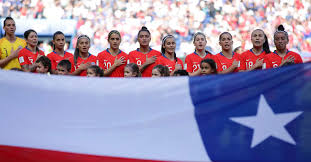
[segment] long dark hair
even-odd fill
[[[65,36],[63,32],[59,31],[56,31],[53,35],[53,40],[54,42],[57,35],[61,35]],[[55,50],[55,44],[53,44],[53,50]]]
[[[77,64],[77,60],[79,56],[79,52],[78,45],[81,38],[87,38],[90,44],[90,38],[86,35],[80,35],[78,38],[76,43],[76,47],[74,53],[74,64]]]
[[[131,71],[136,73],[137,74],[136,77],[141,77],[141,73],[137,64],[133,63],[130,63],[126,65],[125,68],[127,67],[131,69]]]
[[[269,44],[267,36],[263,30],[261,29],[257,29],[253,31],[253,32],[257,30],[261,31],[264,35],[264,36],[265,41],[263,45],[263,49],[267,55],[268,54],[271,52],[269,46]]]
[[[30,29],[24,32],[24,37],[27,40],[31,32],[34,32],[37,35],[37,32],[35,31],[36,30]],[[39,52],[39,49],[37,45],[35,49],[36,49],[36,52]],[[38,44],[37,44],[38,45]]]
[[[169,38],[173,38],[175,41],[175,37],[174,36],[169,34],[170,35],[166,35],[162,40],[161,51],[162,54],[165,54],[165,48],[162,46],[164,46],[167,39]],[[174,59],[177,63],[177,59],[176,52],[174,52]]]

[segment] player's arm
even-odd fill
[[[143,72],[146,68],[147,67],[152,64],[155,63],[155,62],[157,58],[156,56],[151,56],[153,57],[148,57],[150,58],[146,57],[146,60],[144,64],[140,66],[139,67],[140,72]]]
[[[201,68],[198,68],[198,70],[194,72],[190,73],[189,72],[189,76],[199,76],[201,73]]]
[[[106,70],[104,70],[104,76],[108,76],[118,67],[124,64],[126,64],[126,61],[124,56],[122,56],[118,59],[116,56],[114,63],[111,67]]]
[[[8,57],[1,59],[0,57],[0,67],[2,68],[7,65],[10,61],[18,57],[19,51],[23,48],[18,48],[17,50],[13,50],[13,48],[11,49],[11,53]],[[0,55],[1,57],[1,53]]]
[[[76,70],[71,73],[71,75],[77,76],[81,74],[85,69],[86,71],[88,67],[92,65],[90,64],[92,63],[88,62],[84,64],[80,64],[80,65]]]
[[[238,69],[239,61],[235,60],[234,60],[231,66],[228,68],[222,71],[218,72],[218,74],[225,74],[233,72],[237,67]]]
[[[170,71],[170,76],[174,76],[174,72],[178,70],[182,70],[183,68],[183,66],[177,62],[176,61],[175,68],[171,73]]]

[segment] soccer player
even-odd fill
[[[70,75],[71,69],[71,62],[68,60],[61,60],[58,64],[58,66],[57,64],[56,74],[61,75]]]
[[[110,44],[110,48],[108,48],[105,50],[99,53],[97,57],[99,65],[103,70],[104,68],[104,74],[105,76],[114,77],[124,77],[124,67],[128,60],[128,54],[127,54],[119,49],[119,48],[121,41],[121,37],[120,33],[116,30],[113,30],[109,32],[108,37],[108,43]]]
[[[96,65],[97,57],[89,53],[90,43],[90,38],[86,35],[80,35],[77,40],[76,46],[73,57],[69,58],[69,60],[71,63],[71,69],[72,75],[87,76],[87,68],[92,65]]]
[[[35,63],[36,63],[36,72],[39,73],[44,74],[51,73],[51,62],[49,58],[45,56],[42,56],[38,58]]]
[[[266,35],[263,30],[259,29],[255,29],[251,34],[251,41],[253,45],[253,48],[249,50],[242,53],[241,56],[241,57],[245,63],[246,70],[249,71],[256,69],[262,69],[262,68],[264,61],[264,56],[265,56],[270,53],[270,50],[268,40]]]
[[[126,65],[124,71],[124,77],[141,77],[141,75],[138,65],[134,63],[130,63]]]
[[[40,48],[37,47],[38,43],[38,38],[37,33],[35,30],[31,29],[28,30],[24,32],[24,37],[26,41],[27,44],[26,47],[20,50],[18,56],[19,62],[21,66],[23,71],[29,72],[33,72],[36,70],[36,66],[35,62],[40,56],[44,56],[44,52],[38,49]]]
[[[16,27],[15,22],[12,17],[6,17],[4,21],[3,28],[5,32],[4,37],[0,39],[0,68],[6,69],[6,70],[14,68],[21,68],[20,64],[17,58],[18,56],[19,51],[26,46],[26,43],[24,39],[20,38],[15,36]]]
[[[174,72],[178,70],[183,70],[183,64],[182,60],[176,57],[175,48],[176,48],[176,44],[175,39],[173,35],[168,35],[164,37],[162,41],[161,52],[162,52],[162,56],[158,57],[156,63],[158,66],[159,64],[162,65],[167,66],[170,72],[170,75],[173,76]]]
[[[71,57],[73,57],[73,54],[70,53],[65,51],[64,48],[66,42],[65,41],[65,35],[60,31],[58,31],[54,33],[52,42],[53,44],[53,52],[50,53],[46,56],[51,60],[52,66],[52,73],[55,73],[56,71],[56,67],[57,65],[61,60],[68,59]]]
[[[206,38],[206,37],[203,33],[199,32],[198,32],[194,35],[193,39],[193,43],[195,47],[195,51],[192,53],[186,56],[185,60],[185,64],[187,71],[188,72],[190,76],[196,76],[201,74],[200,63],[203,59],[207,59],[208,58],[212,59],[213,57],[213,56],[209,51],[205,50],[207,41]]]
[[[138,31],[137,39],[139,43],[140,47],[141,48],[137,48],[137,50],[131,51],[129,54],[129,61],[130,63],[134,63],[138,65],[141,73],[142,73],[142,77],[151,77],[152,73],[152,69],[155,65],[155,60],[156,62],[157,57],[161,56],[161,54],[160,52],[153,49],[149,46],[149,44],[151,40],[151,36],[150,32],[147,28],[143,26],[139,32]]]
[[[237,72],[240,70],[245,70],[245,63],[243,63],[241,57],[240,59],[240,55],[235,53],[232,51],[232,47],[233,43],[232,36],[229,32],[222,32],[219,38],[219,43],[222,49],[222,51],[213,57],[217,67],[217,72],[220,74],[224,74],[233,72]]]
[[[274,35],[274,43],[276,47],[276,49],[274,52],[269,54],[264,57],[264,61],[266,66],[266,68],[275,68],[287,65],[296,64],[302,63],[302,59],[300,55],[292,51],[289,51],[286,47],[289,41],[288,34],[285,30],[283,26],[284,25],[279,25],[278,29],[277,30]]]

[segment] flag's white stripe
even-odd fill
[[[47,76],[4,71],[0,71],[1,102],[0,115],[0,144],[7,145],[48,149],[71,152],[135,158],[184,161],[210,161],[205,151],[194,116],[194,110],[189,93],[188,78],[134,79],[87,78],[75,77]]]

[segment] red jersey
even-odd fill
[[[97,65],[96,64],[97,59],[96,56],[89,54],[88,58],[85,60],[80,57],[77,58],[77,62],[78,63],[74,64],[74,57],[70,57],[69,60],[71,63],[71,73],[75,71],[77,69],[78,69],[81,64],[84,64],[90,62],[92,66],[93,65]],[[81,72],[80,75],[81,76],[86,76],[87,74],[86,70],[85,70]]]
[[[143,65],[146,61],[146,58],[149,58],[153,56],[156,56],[157,58],[161,56],[161,53],[158,51],[154,50],[150,48],[150,51],[146,54],[141,53],[139,50],[139,47],[138,49],[130,52],[129,55],[129,61],[130,63],[134,63],[138,65],[139,66]],[[157,64],[154,63],[147,66],[142,73],[142,77],[151,77],[152,75],[152,71],[153,67]]]
[[[203,58],[202,58],[195,52],[193,53],[192,53],[186,56],[185,61],[185,69],[186,69],[188,73],[192,73],[196,71],[200,68],[200,64],[202,60],[207,59],[213,59],[213,55],[211,54],[205,54],[207,55]]]
[[[245,67],[247,71],[249,69],[256,63],[257,59],[263,59],[265,55],[266,56],[267,55],[265,51],[262,51],[262,53],[258,55],[258,56],[253,53],[252,49],[249,50],[244,52],[240,55],[243,61],[244,63],[245,61]]]
[[[18,59],[21,66],[24,65],[30,65],[34,64],[37,59],[38,55],[40,55],[44,56],[44,52],[40,50],[35,53],[37,54],[32,53],[26,46],[25,48],[21,49],[18,54]]]
[[[267,69],[270,68],[276,68],[280,66],[278,65],[280,65],[282,61],[282,57],[278,55],[276,51],[275,51],[271,53],[266,55],[264,58],[264,62]],[[287,53],[284,58],[285,59],[289,57],[289,56],[293,56],[294,58],[294,63],[297,64],[301,63],[303,62],[301,56],[297,53],[291,51],[287,51]]]
[[[116,58],[118,59],[122,56],[126,58],[124,59],[127,63],[128,59],[128,54],[120,50],[119,54],[115,55],[117,56],[112,56],[109,51],[108,49],[99,53],[97,57],[99,66],[103,69],[106,70],[110,68],[113,65]],[[124,77],[124,69],[126,65],[127,64],[123,64],[119,66],[108,76],[111,77]]]
[[[245,64],[241,58],[241,56],[239,54],[235,53],[233,53],[233,57],[230,59],[226,58],[222,53],[222,52],[214,56],[214,60],[216,64],[217,68],[217,72],[220,72],[225,70],[231,66],[234,60],[240,61],[239,62],[238,68],[237,68],[232,72],[238,72],[240,70],[245,70]]]
[[[73,54],[70,53],[65,51],[64,56],[64,57],[61,56],[54,51],[50,53],[46,56],[51,60],[51,66],[52,64],[51,68],[52,70],[56,70],[56,67],[57,65],[61,60],[68,59],[71,57],[73,57]]]
[[[184,69],[182,60],[178,58],[177,57],[177,61],[175,60],[172,61],[168,59],[165,55],[161,55],[158,59],[157,57],[156,65],[160,64],[164,66],[167,66],[168,67],[170,72],[174,71],[175,70],[175,66],[176,62],[181,65],[182,69]]]

